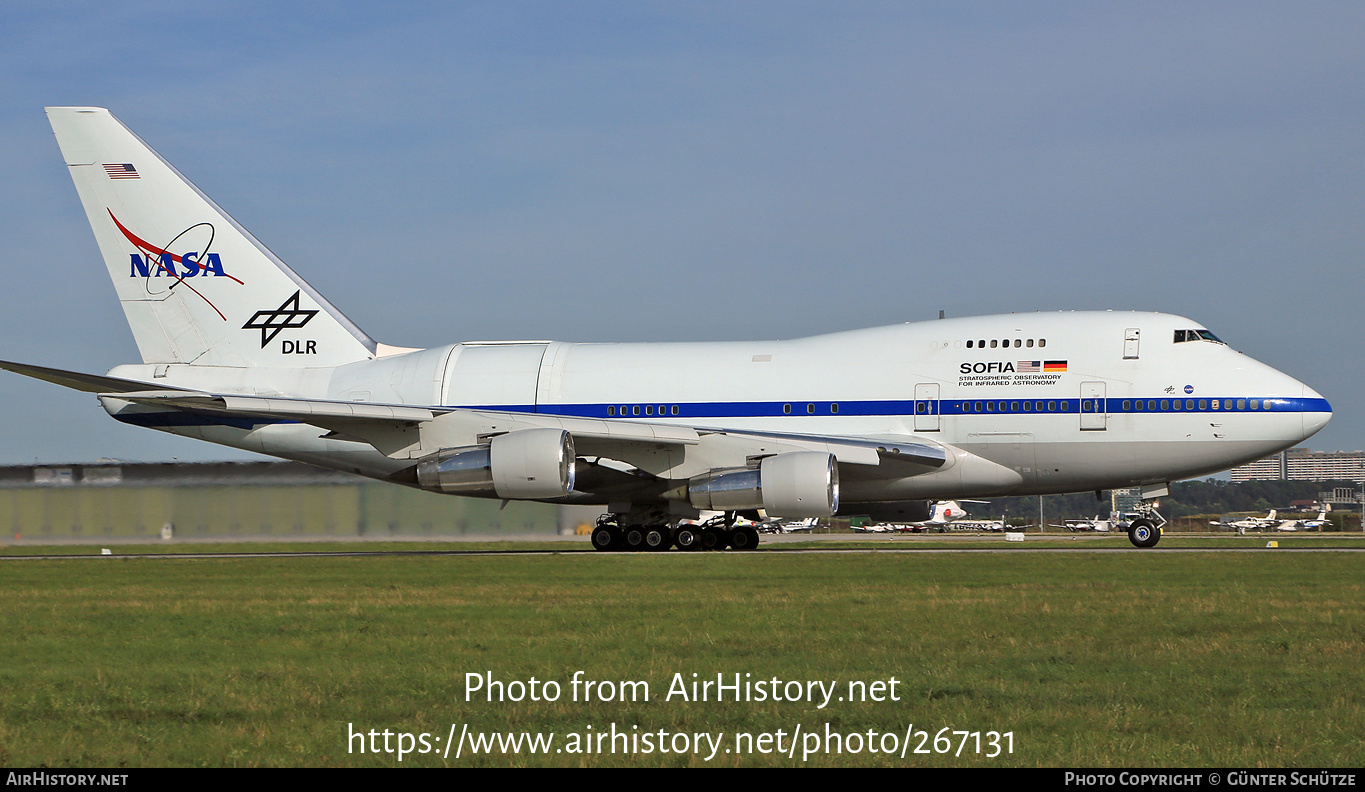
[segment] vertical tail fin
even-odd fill
[[[144,362],[232,366],[331,366],[374,357],[376,343],[104,108],[53,107],[47,113]]]

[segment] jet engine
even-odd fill
[[[817,452],[793,452],[764,458],[757,469],[723,471],[693,478],[688,482],[687,497],[693,507],[704,510],[729,511],[763,508],[769,516],[788,518],[829,517],[838,509],[839,487],[837,462],[832,454]]]
[[[551,499],[565,496],[573,489],[575,474],[575,451],[571,433],[562,429],[539,428],[516,431],[493,437],[488,445],[445,449],[427,457],[418,463],[416,471],[419,486],[424,489],[447,494],[515,499]]]

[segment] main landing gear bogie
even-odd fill
[[[660,523],[625,522],[620,515],[605,514],[600,517],[591,535],[592,545],[596,551],[664,551],[675,547],[682,551],[724,550],[728,547],[737,550],[751,550],[756,548],[760,541],[758,532],[752,526],[738,526],[733,524],[733,518],[711,520],[701,524],[682,522],[676,524]]]

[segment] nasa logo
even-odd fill
[[[1192,394],[1195,390],[1193,386],[1187,384],[1184,388],[1184,392],[1187,394]]]
[[[135,234],[120,222],[111,209],[107,209],[110,218],[121,233],[140,253],[131,253],[129,278],[167,277],[182,280],[200,275],[226,277],[240,284],[239,280],[226,273],[220,255],[206,250],[175,254],[170,249],[175,243],[197,229],[204,228],[208,234],[208,244],[212,244],[214,229],[211,223],[203,222],[192,225],[176,235],[164,248],[155,246]],[[177,271],[178,264],[184,271]]]
[[[130,277],[139,278],[157,277],[190,278],[198,276],[201,272],[206,276],[226,276],[219,253],[209,252],[203,262],[199,261],[200,254],[196,251],[177,256],[165,251],[155,258],[149,255],[145,258],[138,254],[130,254]],[[184,268],[177,272],[177,264]]]

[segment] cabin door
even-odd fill
[[[1107,418],[1105,398],[1106,386],[1104,382],[1082,382],[1081,386],[1080,413],[1080,430],[1105,430]]]
[[[915,431],[935,432],[940,430],[939,387],[937,383],[915,385],[915,410],[914,425]]]
[[[1139,355],[1140,335],[1140,328],[1129,328],[1124,330],[1124,350],[1123,359],[1138,359]]]

